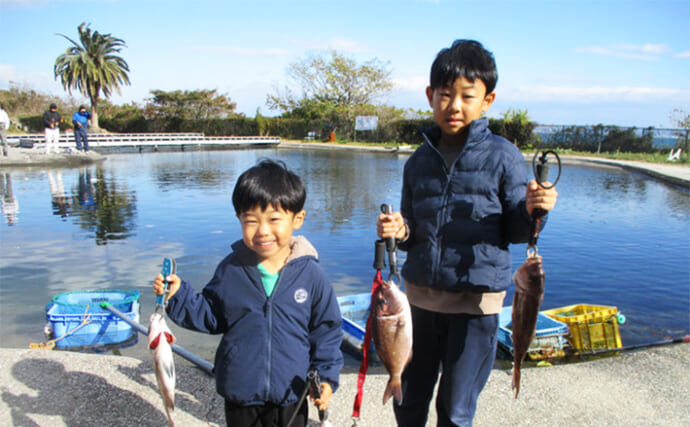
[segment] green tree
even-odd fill
[[[62,34],[57,34],[68,40],[72,45],[56,59],[54,66],[54,77],[60,79],[62,86],[71,94],[72,89],[76,89],[90,100],[93,126],[98,130],[98,107],[101,94],[107,99],[111,96],[113,89],[120,93],[120,85],[130,85],[128,73],[129,67],[125,60],[117,54],[126,46],[124,41],[109,34],[102,34],[97,31],[92,31],[85,22],[78,26],[79,43]]]
[[[296,86],[301,88],[302,96],[296,96],[288,86],[283,92],[279,90],[267,96],[267,104],[271,109],[289,112],[311,105],[324,104],[329,104],[339,109],[349,110],[354,107],[373,103],[391,91],[393,87],[391,76],[391,71],[387,69],[387,65],[375,58],[360,65],[353,59],[345,56],[334,50],[329,55],[323,53],[310,56],[289,65],[287,71],[288,79]]]
[[[179,90],[169,92],[160,90],[151,90],[152,98],[148,99],[144,110],[146,118],[155,119],[200,120],[218,118],[238,117],[241,115],[234,112],[236,105],[227,94],[219,95],[215,89],[211,90],[196,90],[192,91],[186,90],[183,91]]]

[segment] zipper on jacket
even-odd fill
[[[271,387],[271,382],[272,368],[271,364],[272,342],[272,327],[273,329],[272,320],[273,316],[272,315],[273,310],[272,307],[272,295],[271,297],[267,297],[267,301],[265,306],[266,328],[267,328],[266,335],[267,344],[266,359],[267,374],[265,380],[265,401],[267,401],[270,393]]]

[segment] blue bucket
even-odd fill
[[[92,347],[122,343],[136,338],[137,332],[123,320],[106,310],[100,307],[100,303],[107,302],[122,312],[129,318],[138,323],[140,310],[139,301],[140,293],[135,290],[128,291],[118,290],[94,290],[92,291],[73,291],[60,294],[54,297],[47,307],[46,316],[52,327],[54,338],[58,339],[55,343],[57,348]]]

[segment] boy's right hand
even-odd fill
[[[400,212],[394,212],[390,214],[379,214],[377,221],[377,235],[381,238],[388,238],[392,237],[403,240],[407,237],[407,228],[403,217]]]
[[[170,298],[179,290],[181,282],[180,278],[176,274],[172,274],[167,277],[168,284],[169,282],[168,288],[169,294],[168,298]],[[154,280],[153,285],[153,290],[154,294],[158,295],[162,295],[164,291],[164,279],[160,272]]]

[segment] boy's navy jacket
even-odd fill
[[[318,263],[316,251],[306,238],[298,236],[291,241],[292,253],[282,270],[272,295],[268,298],[263,286],[256,256],[241,240],[232,245],[233,252],[220,263],[212,279],[198,295],[187,282],[183,282],[178,292],[169,301],[166,312],[174,322],[183,327],[207,333],[223,335],[216,353],[214,369],[217,391],[229,401],[241,405],[261,405],[269,402],[282,406],[296,403],[305,387],[305,380],[310,369],[317,369],[322,380],[327,382],[336,390],[343,361],[340,345],[342,340],[341,317],[335,293]]]
[[[506,290],[511,282],[511,257],[508,247],[509,243],[527,242],[531,220],[526,210],[525,199],[527,180],[525,159],[516,146],[505,139],[490,132],[487,119],[478,119],[470,124],[467,140],[461,152],[449,168],[436,146],[441,135],[439,127],[433,127],[422,132],[426,140],[410,157],[404,166],[401,211],[410,228],[411,234],[407,241],[401,242],[400,248],[409,252],[401,273],[406,281],[418,286],[425,286],[444,291],[497,292]]]

